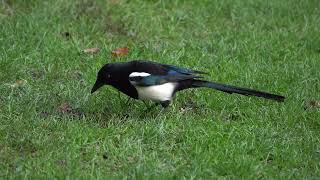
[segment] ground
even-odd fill
[[[0,147],[0,177],[18,179],[23,178],[32,179],[36,177],[51,178],[137,178],[192,178],[263,179],[318,179],[320,175],[320,80],[320,17],[318,0],[247,0],[243,1],[227,0],[180,1],[176,0],[130,1],[121,0],[97,1],[81,0],[77,1],[1,0],[0,5]],[[259,98],[231,95],[208,89],[189,90],[179,93],[167,110],[159,107],[148,113],[144,112],[146,108],[143,102],[135,101],[126,104],[127,98],[110,87],[102,88],[91,96],[90,91],[100,67],[106,63],[132,60],[147,59],[208,72],[206,78],[218,82],[257,89],[280,94],[286,96],[285,103],[280,103]],[[113,56],[111,52],[119,47],[128,47],[128,55]],[[88,48],[100,48],[99,53],[82,52]]]

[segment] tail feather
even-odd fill
[[[285,98],[284,96],[272,94],[255,90],[246,88],[232,86],[230,85],[226,85],[218,83],[200,80],[196,80],[192,82],[193,87],[206,87],[211,88],[225,92],[230,94],[235,93],[248,96],[253,96],[262,97],[268,99],[274,100],[279,102],[283,102]]]

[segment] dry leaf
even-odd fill
[[[118,48],[112,51],[112,55],[115,56],[121,56],[129,54],[128,53],[128,48],[126,47],[121,47],[123,48]]]
[[[83,52],[87,54],[94,54],[98,53],[100,49],[98,48],[86,48],[88,49],[84,49]]]
[[[9,86],[12,88],[17,88],[22,86],[26,84],[26,81],[24,80],[15,80],[17,81]]]
[[[310,100],[306,102],[305,105],[305,109],[314,108],[320,108],[320,101],[318,100]]]

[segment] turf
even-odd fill
[[[0,177],[5,179],[36,178],[79,179],[131,178],[192,179],[206,178],[238,179],[318,179],[320,175],[320,109],[318,104],[320,99],[320,17],[318,0],[248,0],[158,1],[118,0],[102,1],[80,1],[2,0],[0,6]],[[146,108],[142,102],[132,101],[126,106],[126,97],[110,87],[104,87],[98,93],[91,95],[90,90],[95,80],[98,69],[105,63],[134,60],[132,59],[148,59],[209,72],[207,79],[218,82],[257,89],[284,95],[286,99],[283,104],[259,98],[231,95],[207,89],[190,90],[179,93],[169,108],[163,110],[159,107],[148,113],[143,112]],[[128,55],[113,58],[111,51],[120,47],[129,47]],[[97,47],[101,50],[94,55],[83,53],[83,49]]]

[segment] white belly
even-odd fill
[[[149,100],[158,101],[164,101],[171,100],[172,98],[173,93],[177,84],[175,83],[165,83],[165,84],[150,86],[145,87],[141,86],[135,86],[135,89],[136,87],[138,93],[139,99]]]

